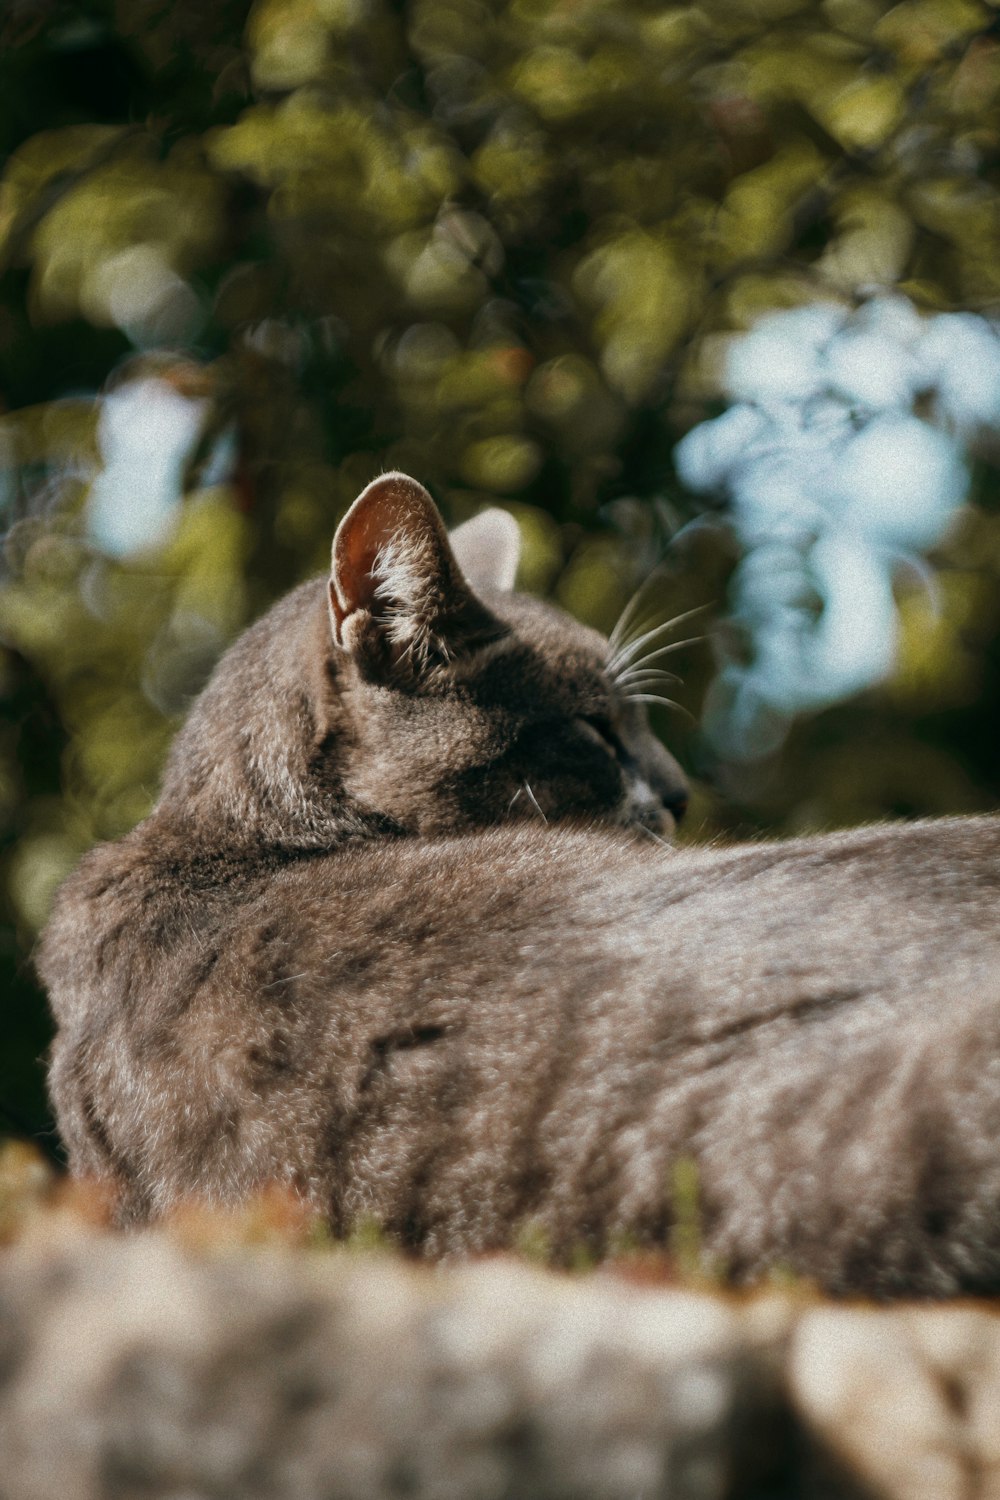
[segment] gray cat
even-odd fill
[[[174,745],[156,811],[124,840],[92,851],[61,890],[39,956],[57,1022],[50,1085],[74,1171],[111,1180],[123,1224],[147,1221],[191,1193],[231,1203],[274,1179],[303,1194],[339,1234],[372,1219],[413,1250],[433,1257],[509,1246],[530,1232],[560,1257],[670,1238],[678,1163],[695,1163],[703,1252],[739,1282],[781,1266],[841,1292],[941,1294],[1000,1289],[1000,950],[994,917],[1000,868],[1000,821],[948,819],[746,847],[672,850],[661,843],[684,808],[684,778],[644,722],[653,667],[539,601],[510,593],[517,548],[508,517],[491,511],[448,538],[431,500],[416,482],[392,473],[368,486],[337,529],[330,582],[309,582],[282,601],[227,652]]]

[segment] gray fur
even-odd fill
[[[339,1232],[370,1219],[427,1256],[499,1249],[529,1230],[562,1255],[669,1237],[677,1161],[697,1163],[704,1252],[739,1281],[787,1267],[838,1291],[936,1294],[1000,1290],[1000,951],[995,922],[1000,822],[974,818],[881,827],[777,844],[672,851],[659,843],[684,795],[681,774],[607,675],[608,643],[548,606],[517,596],[471,594],[419,486],[388,475],[339,531],[333,570],[367,568],[366,578],[346,577],[302,586],[242,637],[224,658],[175,744],[155,813],[121,842],[93,850],[62,889],[39,958],[58,1025],[50,1084],[74,1171],[112,1179],[125,1223],[158,1216],[188,1194],[235,1202],[272,1179],[301,1191]],[[394,550],[378,552],[387,506],[409,559],[393,596]]]

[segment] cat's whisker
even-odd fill
[[[674,622],[667,622],[647,630],[615,652],[608,665],[608,670],[612,677],[633,663],[650,646],[672,626]]]
[[[636,702],[658,703],[677,708],[682,707],[666,695],[644,690],[630,693],[626,695],[629,701]]]
[[[619,646],[627,643],[627,633],[634,620],[646,586],[645,582],[631,597],[624,607],[618,619],[609,634],[609,643],[614,650]]]
[[[668,707],[675,709],[691,722],[695,723],[694,716],[682,705],[664,695],[648,692],[628,693],[629,702],[641,702]]]
[[[678,674],[661,668],[652,667],[630,668],[617,680],[616,686],[627,692],[629,688],[641,685],[652,685],[658,682],[662,685],[670,683],[680,684],[683,680]]]
[[[659,835],[653,830],[646,825],[641,823],[637,825],[641,831],[658,844],[668,849],[672,848],[670,842]]]
[[[620,629],[625,616],[623,615],[608,634],[608,642],[612,650],[612,654],[625,647],[636,632],[648,627],[651,617],[646,617],[635,629],[630,635],[628,626],[625,630]]]
[[[667,565],[665,559],[651,571],[627,601],[609,636],[609,643],[615,648],[628,642],[629,632],[634,625],[641,604],[650,586]]]
[[[619,671],[641,659],[647,650],[655,647],[655,642],[698,611],[694,610],[646,631],[614,655],[610,664],[610,670]],[[708,605],[698,607],[704,609]],[[674,649],[678,648],[678,642]]]
[[[637,701],[639,694],[646,693],[664,696],[669,702],[676,688],[676,684],[666,684],[657,681],[651,682],[644,682],[640,681],[630,685],[622,692],[626,701]]]
[[[678,686],[683,686],[680,679],[672,678],[668,680],[660,678],[639,678],[623,686],[621,692],[626,700],[632,700],[639,692],[663,693],[669,698]]]
[[[663,630],[679,624],[695,615],[710,608],[712,601],[706,601],[699,604],[666,619],[657,622],[650,627],[658,631]],[[633,639],[629,644],[635,643]]]
[[[612,659],[617,661],[627,648],[636,642],[641,636],[654,628],[658,623],[655,615],[648,615],[638,623],[635,629],[622,641],[618,642],[618,647]]]
[[[609,673],[613,675],[634,662],[637,658],[641,657],[644,649],[665,633],[698,613],[707,610],[710,606],[706,603],[684,612],[646,631],[614,652],[608,666]]]
[[[649,674],[667,679],[672,678],[677,680],[677,674],[665,666],[650,665],[644,662],[635,664],[624,672],[619,679],[620,684],[634,680],[637,676]]]
[[[682,640],[668,643],[660,647],[656,647],[627,665],[616,674],[613,680],[618,680],[626,673],[632,670],[645,668],[648,664],[663,656],[672,654],[689,646],[699,644],[705,640],[704,636],[686,638]]]
[[[525,780],[524,785],[524,789],[532,805],[538,813],[544,823],[548,825],[548,819],[540,805],[528,782]]]

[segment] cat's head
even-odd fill
[[[365,488],[336,530],[329,580],[304,585],[276,605],[227,651],[177,739],[167,765],[160,805],[187,841],[329,847],[346,837],[385,834],[446,834],[512,822],[601,821],[669,837],[686,804],[685,776],[648,727],[645,704],[628,697],[612,668],[609,641],[553,606],[512,591],[519,550],[517,523],[504,511],[487,511],[449,535],[428,493],[403,474],[386,474]]]
[[[403,474],[386,474],[369,485],[344,517],[334,539],[328,597],[334,668],[347,722],[341,773],[349,795],[412,829],[439,833],[518,820],[600,819],[669,837],[687,804],[684,773],[649,728],[645,704],[629,697],[611,670],[612,651],[606,638],[541,600],[512,592],[519,551],[518,527],[508,512],[489,510],[448,535],[428,493]]]

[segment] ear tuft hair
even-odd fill
[[[365,642],[377,646],[395,666],[406,660],[415,668],[424,668],[433,660],[446,661],[470,642],[496,634],[499,625],[469,589],[453,554],[442,519],[426,489],[402,473],[388,473],[368,485],[343,518],[334,539],[329,596],[334,639],[347,651],[358,652]]]
[[[410,532],[403,532],[389,538],[378,548],[371,565],[371,575],[374,587],[371,612],[381,620],[392,646],[425,653],[433,623],[440,613],[441,597],[439,562],[426,537]]]

